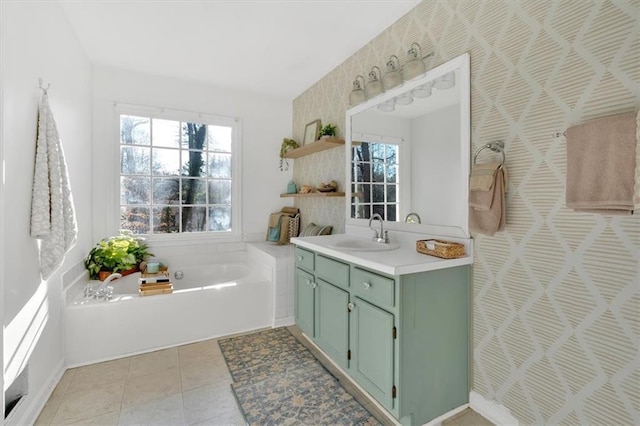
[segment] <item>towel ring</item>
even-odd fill
[[[504,142],[500,141],[488,143],[478,149],[474,155],[473,160],[473,165],[475,165],[477,161],[477,158],[481,151],[486,150],[484,149],[489,149],[494,152],[500,152],[502,155],[502,160],[499,166],[502,166],[505,162],[506,158],[504,150]]]

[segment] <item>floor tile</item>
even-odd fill
[[[184,424],[184,414],[183,403],[181,394],[176,394],[171,396],[150,402],[125,408],[121,411],[118,425],[170,425],[175,426]]]
[[[52,423],[57,424],[64,424],[99,416],[120,409],[125,385],[125,380],[116,382],[95,384],[91,389],[72,392],[68,391],[65,395],[55,415]]]
[[[131,357],[131,362],[129,370],[129,376],[139,376],[159,371],[178,367],[179,363],[178,352],[178,348],[171,348],[143,354]]]
[[[493,426],[493,424],[485,418],[479,414],[475,412],[470,410],[470,411],[462,416],[455,418],[454,422],[458,426]]]
[[[124,358],[91,365],[79,368],[72,381],[67,392],[76,392],[91,389],[97,383],[105,383],[122,381],[128,377],[131,358]]]
[[[49,425],[53,419],[64,396],[77,372],[77,369],[70,369],[65,372],[52,393],[52,394],[39,415],[35,423],[38,426]]]
[[[223,360],[204,360],[203,361],[190,363],[181,363],[180,368],[181,372],[182,386],[183,391],[192,389],[225,381],[229,381],[231,378],[229,371]]]
[[[126,407],[140,404],[167,397],[172,395],[181,393],[181,380],[179,366],[174,368],[166,369],[143,375],[129,378],[126,382],[122,406]]]
[[[78,422],[69,424],[68,426],[105,426],[118,425],[120,411],[118,410],[95,417],[82,420]]]
[[[229,381],[201,387],[183,392],[183,399],[185,414],[185,419],[187,424],[194,424],[212,418],[233,418],[240,414],[240,418],[242,418],[234,396],[232,394]]]
[[[238,411],[237,413],[229,415],[222,414],[212,418],[196,423],[190,426],[245,426],[246,423],[241,413]]]
[[[181,363],[193,363],[203,359],[206,360],[223,358],[216,340],[207,340],[204,341],[178,347],[179,358]]]

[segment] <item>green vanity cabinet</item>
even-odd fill
[[[404,425],[421,425],[467,403],[469,396],[470,300],[470,265],[465,265],[403,275],[389,275],[306,249],[296,247],[296,287],[295,306],[297,326],[375,400]]]
[[[349,300],[349,293],[319,278],[317,279],[316,300],[316,317],[315,338],[318,345],[339,365],[344,368],[348,367],[347,362],[347,358],[349,346],[348,312],[347,307]]]

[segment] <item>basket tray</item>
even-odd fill
[[[465,256],[465,248],[463,244],[439,240],[431,239],[429,240],[420,240],[416,241],[416,250],[420,253],[447,259],[461,258]]]

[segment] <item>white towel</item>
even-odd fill
[[[39,115],[36,151],[36,160],[33,186],[31,216],[31,236],[41,240],[40,253],[40,266],[43,279],[48,279],[58,267],[62,265],[66,253],[75,245],[77,238],[77,226],[72,194],[63,150],[53,115],[49,105],[46,91],[42,96],[39,108]]]

